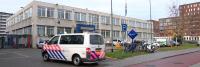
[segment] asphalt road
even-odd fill
[[[146,62],[138,64],[130,65],[127,67],[188,67],[194,64],[196,64],[200,62],[200,57],[199,59],[200,55],[200,52],[199,51],[197,52],[189,53],[175,56],[164,58],[156,60]]]
[[[0,67],[105,67],[109,66],[109,63],[107,63],[111,61],[110,60],[106,60],[101,62],[97,65],[93,64],[83,64],[80,66],[75,66],[70,62],[56,61],[44,62],[42,59],[41,53],[40,49],[0,49]]]

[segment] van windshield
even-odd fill
[[[103,45],[104,43],[103,37],[99,35],[90,35],[90,44],[95,45]]]

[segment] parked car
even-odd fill
[[[181,45],[177,42],[173,40],[170,42],[172,46],[178,46]]]
[[[122,41],[117,39],[114,39],[113,42],[114,47],[118,42],[121,46],[122,42]]]
[[[155,42],[151,45],[154,45],[158,47],[160,47],[160,44],[156,42]]]
[[[37,46],[38,49],[42,49],[43,45],[49,40],[44,40],[40,39],[36,46]]]
[[[82,63],[93,63],[97,64],[100,61],[105,59],[105,50],[104,37],[97,33],[72,33],[70,34],[65,34],[57,35],[51,38],[48,43],[43,46],[42,52],[42,56],[44,61],[55,60],[66,61],[70,61],[74,63],[74,65],[80,65]]]

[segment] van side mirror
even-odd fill
[[[45,40],[45,44],[48,44],[49,42],[49,40]]]

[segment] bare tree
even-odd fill
[[[169,8],[169,14],[171,18],[170,22],[172,23],[173,31],[175,35],[173,37],[176,41],[177,43],[177,40],[181,39],[182,41],[183,34],[184,29],[183,31],[183,29],[184,25],[183,27],[184,23],[183,21],[182,23],[182,20],[179,14],[180,14],[179,8],[179,4],[178,6],[177,2],[173,2],[173,3]]]

